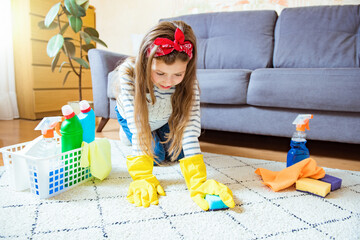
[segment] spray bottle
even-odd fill
[[[306,136],[305,129],[310,130],[309,125],[309,120],[313,118],[313,114],[299,114],[295,120],[294,120],[293,124],[296,125],[296,131],[293,135],[290,144],[291,148],[288,153],[287,158],[287,167],[288,167],[305,159],[310,157],[309,151],[307,147],[306,146]]]
[[[23,149],[23,153],[26,155],[42,158],[56,155],[60,153],[60,147],[57,147],[57,142],[55,138],[54,137],[54,131],[56,127],[57,124],[61,121],[61,117],[46,117],[42,119],[42,120],[36,127],[34,130],[41,130],[42,135],[32,141],[32,143],[27,146],[27,147]]]
[[[30,142],[26,144],[26,146],[18,152],[25,156],[30,156],[38,158],[47,158],[56,154],[60,153],[60,146],[58,149],[53,137],[54,135],[53,131],[54,125],[62,117],[46,117],[38,124],[35,130],[42,130],[42,135],[41,135]],[[27,164],[26,157],[17,156],[15,161],[12,162],[13,167],[9,169],[11,169],[13,177],[8,184],[16,191],[22,191],[28,189],[30,185],[29,178],[29,172]]]

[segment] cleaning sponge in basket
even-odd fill
[[[309,178],[302,178],[296,181],[296,190],[304,192],[306,192],[322,197],[326,197],[330,192],[331,188],[331,184],[317,180]]]

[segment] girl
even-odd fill
[[[116,113],[123,132],[131,143],[133,152],[131,156],[127,156],[127,167],[133,181],[130,185],[127,198],[129,202],[139,206],[147,207],[151,204],[158,204],[158,194],[166,195],[159,182],[152,173],[153,166],[167,159],[174,161],[178,160],[192,199],[204,210],[209,210],[209,205],[204,198],[206,194],[217,194],[227,206],[234,207],[234,203],[231,190],[224,185],[215,181],[206,179],[206,170],[198,140],[200,133],[200,108],[199,87],[196,78],[196,63],[197,55],[195,35],[191,27],[181,21],[161,22],[150,30],[145,36],[141,44],[138,57],[126,59],[117,69],[119,74],[120,90],[117,100]]]

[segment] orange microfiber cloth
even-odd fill
[[[311,158],[307,158],[293,165],[282,170],[277,172],[268,170],[263,168],[256,169],[255,173],[261,176],[263,180],[263,184],[267,185],[269,187],[276,192],[292,186],[298,179],[302,178],[307,177],[315,179],[323,178],[325,176],[325,172],[323,168],[317,166],[316,161]]]

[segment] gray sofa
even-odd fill
[[[290,137],[296,128],[291,124],[298,114],[312,113],[314,117],[310,122],[309,139],[360,144],[360,5],[346,5],[344,6],[332,6],[289,8],[283,10],[279,17],[275,11],[251,11],[212,13],[189,15],[159,20],[182,20],[190,24],[198,37],[198,70],[197,74],[201,91],[201,122],[204,129],[266,135]],[[115,101],[107,87],[112,84],[108,80],[108,75],[114,68],[117,62],[127,56],[107,51],[94,49],[88,52],[92,76],[95,114],[103,118],[103,124],[109,118],[117,118],[114,111]],[[97,130],[102,129],[102,124]]]

